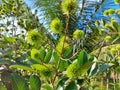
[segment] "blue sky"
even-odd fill
[[[34,3],[34,0],[24,0],[28,5],[28,6],[32,8],[34,5],[33,1]]]

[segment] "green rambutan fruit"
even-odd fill
[[[114,0],[115,4],[119,4],[120,2],[120,0]]]
[[[56,18],[53,20],[52,21],[50,25],[50,29],[51,27],[52,32],[57,33],[61,33],[61,32],[63,29],[61,21],[57,18]]]
[[[116,9],[115,12],[116,14],[120,14],[120,9]]]
[[[113,55],[114,54],[117,52],[116,48],[111,48],[110,51]]]
[[[16,7],[12,7],[12,11],[14,14],[17,10],[17,8]]]
[[[106,36],[105,39],[106,42],[109,42],[111,40],[111,36]]]
[[[120,45],[117,45],[116,48],[119,52],[120,50]]]
[[[75,13],[78,7],[78,5],[77,0],[63,0],[62,3],[61,7],[64,14]]]
[[[3,8],[1,11],[1,14],[5,14],[6,12],[5,8],[4,10]]]
[[[108,16],[109,15],[109,11],[107,10],[104,11],[104,16]]]
[[[40,54],[38,50],[36,49],[32,49],[31,52],[31,58],[34,60],[39,61],[40,59]]]
[[[27,38],[28,42],[33,45],[35,44],[39,44],[40,40],[41,40],[41,36],[40,35],[37,31],[33,30],[30,30],[28,33]]]
[[[109,16],[110,15],[111,15],[115,13],[115,10],[113,9],[108,9]]]
[[[84,31],[80,30],[78,30],[78,29],[74,31],[73,36],[74,38],[78,40],[78,39],[82,39],[84,35]]]

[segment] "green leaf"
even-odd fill
[[[12,81],[12,89],[15,90],[29,90],[28,86],[25,80],[23,79],[25,78],[23,78],[17,74],[13,74],[11,75]]]
[[[70,82],[66,87],[65,90],[78,90],[78,88],[75,82],[74,81]]]
[[[10,42],[8,43],[12,43],[16,40],[15,39],[14,37],[5,37],[6,41]]]
[[[61,79],[58,83],[56,87],[56,90],[61,90],[59,89],[64,88],[65,82],[69,79],[65,77],[66,78]]]
[[[34,64],[32,65],[34,69],[35,68],[37,70],[41,70],[41,65],[39,64]]]
[[[99,67],[98,72],[102,72],[106,70],[108,69],[106,68],[108,68],[114,65],[115,64],[110,63],[107,63],[103,64]]]
[[[60,66],[60,70],[63,71],[67,68],[69,64],[68,63],[67,61],[63,61],[61,60]]]
[[[101,22],[104,27],[106,23],[107,22],[103,19],[101,19]]]
[[[77,61],[79,66],[81,66],[88,62],[88,58],[87,54],[85,50],[82,50],[79,54],[78,59],[77,57],[78,61]]]
[[[33,69],[27,66],[19,65],[11,65],[10,68],[17,68],[25,70],[34,71]]]
[[[56,65],[60,59],[60,57],[57,52],[53,52],[53,55]]]
[[[120,66],[117,66],[115,69],[116,72],[119,73],[120,73]]]
[[[83,84],[85,80],[83,79],[77,79],[77,84],[82,85]]]
[[[87,72],[93,64],[95,62],[91,62],[87,63],[80,67],[82,68],[79,70],[79,74],[82,75],[84,75],[86,72],[87,74]]]
[[[53,90],[51,86],[49,85],[44,85],[41,87],[45,89],[43,90]]]
[[[46,53],[47,52],[43,49],[41,49],[40,52],[40,59],[43,60],[44,60]]]
[[[31,90],[40,90],[41,86],[41,82],[39,77],[35,75],[31,75],[30,78],[30,84]]]
[[[50,60],[52,55],[52,50],[50,50],[46,55],[44,61],[45,63],[49,63]]]

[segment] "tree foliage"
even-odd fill
[[[120,17],[120,9],[108,9],[104,10],[104,11],[100,17],[104,17],[102,19],[96,18],[97,14],[107,1],[103,0],[99,2],[95,1],[87,0],[35,0],[35,3],[39,8],[32,12],[30,8],[28,7],[26,3],[21,0],[0,0],[0,61],[0,67],[1,65],[0,74],[1,75],[0,88],[2,90],[44,90],[42,89],[49,90],[80,90],[78,89],[93,90],[98,88],[106,90],[112,89],[110,90],[120,89],[119,80],[120,66],[120,25],[119,21]],[[119,4],[119,1],[115,1],[115,3]]]

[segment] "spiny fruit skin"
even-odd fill
[[[40,59],[39,51],[36,49],[32,49],[31,52],[31,57],[34,61],[35,60],[39,61]]]
[[[38,44],[40,41],[40,35],[37,31],[33,30],[32,30],[28,32],[27,38],[29,43],[33,45],[36,44]]]
[[[115,10],[113,9],[108,9],[109,15],[111,15],[115,13]]]
[[[49,64],[43,64],[45,65],[40,65],[40,70],[39,68],[40,74],[41,76],[47,79],[47,78],[51,78],[54,74],[54,70],[55,72],[53,65]]]
[[[104,16],[108,16],[109,15],[109,11],[107,10],[104,11]]]
[[[73,37],[78,40],[78,39],[82,39],[84,35],[84,31],[80,30],[76,29],[78,30],[75,30],[74,34],[73,32]]]
[[[120,0],[114,0],[115,3],[118,4],[120,3]]]
[[[115,12],[116,14],[120,14],[120,9],[116,9]]]
[[[111,48],[110,51],[113,55],[114,54],[118,51],[114,48]]]
[[[80,68],[77,66],[77,62],[70,64],[67,69],[66,72],[67,76],[72,79],[77,78],[79,76],[79,72]]]
[[[106,36],[105,39],[106,42],[109,42],[111,40],[111,36]]]
[[[63,29],[61,21],[57,18],[56,18],[53,20],[52,21],[50,25],[50,27],[52,31],[53,32],[58,34],[59,32],[60,34]]]
[[[109,9],[104,11],[104,16],[108,16],[109,14],[109,16],[115,13],[115,10],[113,9]]]
[[[77,5],[77,0],[63,0],[62,3],[61,7],[63,12],[63,13],[68,15],[69,13],[73,13],[77,10],[78,4]]]
[[[117,45],[116,48],[119,52],[120,50],[120,45]]]

